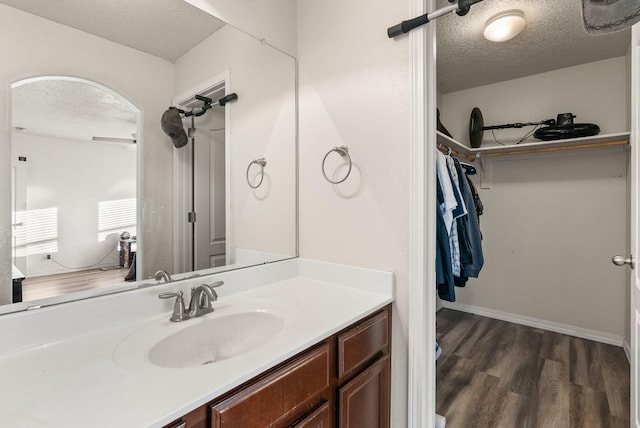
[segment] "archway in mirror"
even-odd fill
[[[137,203],[137,138],[141,111],[122,95],[98,83],[80,78],[60,76],[43,76],[17,81],[11,85],[12,203],[12,249],[14,302],[35,300],[135,280],[136,229],[138,224]]]

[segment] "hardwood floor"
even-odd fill
[[[436,412],[447,418],[447,428],[583,428],[629,427],[629,366],[623,348],[448,309],[441,309],[437,314],[437,339],[442,349],[436,372],[437,378]]]
[[[116,269],[103,271],[99,269],[94,269],[69,273],[30,278],[24,279],[22,289],[23,301],[27,301],[50,297],[97,288],[118,284],[123,284],[125,276],[129,273],[129,269]]]

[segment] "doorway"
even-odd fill
[[[415,312],[423,315],[410,315],[410,325],[414,328],[414,332],[410,334],[410,373],[409,377],[410,389],[410,396],[420,397],[421,403],[410,398],[410,417],[417,421],[423,421],[412,426],[427,426],[431,425],[427,420],[431,419],[431,403],[431,398],[435,399],[434,392],[435,373],[431,372],[433,366],[435,366],[429,345],[429,341],[436,338],[430,335],[435,332],[435,325],[436,299],[429,293],[425,294],[418,288],[425,288],[432,291],[435,287],[434,279],[431,273],[434,269],[432,264],[433,256],[431,248],[433,242],[428,232],[435,229],[435,222],[431,211],[435,209],[432,201],[427,201],[424,205],[427,211],[421,212],[420,199],[418,198],[415,205],[414,212],[420,212],[420,217],[424,225],[414,224],[412,231],[420,236],[421,227],[426,227],[426,234],[427,238],[423,241],[419,239],[412,254],[416,261],[412,269],[416,279],[411,281],[412,300],[417,301]],[[436,140],[435,135],[430,135],[435,128],[436,106],[443,94],[438,94],[437,100],[433,95],[438,92],[434,76],[436,55],[431,48],[435,34],[435,28],[427,28],[412,39],[415,65],[414,70],[420,74],[421,78],[416,80],[413,85],[418,95],[414,101],[414,111],[417,117],[425,117],[425,121],[418,121],[414,129],[417,137],[413,142],[414,150],[418,155],[419,160],[414,163],[417,172],[414,177],[415,190],[411,194],[425,194],[430,195],[435,190],[434,181],[430,176],[435,164],[434,159],[429,151],[435,151]],[[628,305],[624,299],[625,291],[625,278],[613,281],[601,281],[606,287],[611,286],[622,287],[615,291],[623,296],[620,304],[615,315],[616,320],[623,319],[615,335],[619,345],[623,344],[622,339],[629,336],[624,332],[625,324],[624,320],[628,311]],[[619,244],[623,247],[601,257],[602,271],[613,269],[610,265],[611,256],[620,252],[624,253],[625,249],[624,236]],[[510,95],[515,99],[519,99],[523,106],[528,97],[521,94],[516,90],[512,90]],[[447,127],[458,119],[445,116],[444,121]],[[433,10],[437,9],[435,2],[427,2],[426,10]],[[429,356],[419,359],[414,357],[421,349]],[[599,224],[604,227],[610,222],[616,224],[618,217],[614,220],[602,220]],[[426,142],[426,153],[419,152],[417,146]],[[569,311],[555,310],[551,315],[566,315]],[[420,263],[426,259],[424,272],[415,265]],[[467,124],[470,107],[465,114],[467,119],[459,120],[460,124]],[[510,122],[496,119],[491,121],[488,125]],[[427,345],[419,347],[412,352],[411,343],[415,346],[424,345],[424,336],[427,340]],[[564,266],[567,272],[583,271]],[[470,67],[466,72],[475,73],[477,67]],[[565,302],[567,308],[573,305],[573,299]],[[583,216],[576,216],[576,222],[581,224]],[[584,121],[587,122],[601,122],[599,118]],[[626,201],[619,206],[620,211],[624,211]],[[422,5],[415,3],[416,10],[421,10]],[[593,311],[585,310],[583,315],[595,313]],[[585,290],[580,290],[577,295],[585,295]],[[546,266],[538,266],[538,270],[544,270]],[[584,264],[593,267],[590,260]],[[628,117],[627,113],[623,112],[621,117]],[[624,100],[620,103],[624,106],[628,104]],[[589,233],[591,229],[584,229],[584,233]],[[426,372],[423,376],[420,372],[421,368]],[[426,410],[427,416],[419,413]],[[588,104],[579,102],[580,107]],[[420,68],[426,66],[426,73]],[[530,116],[520,116],[528,120]],[[517,298],[521,297],[519,293],[515,293]],[[510,108],[511,112],[520,111]],[[625,79],[621,76],[616,81]],[[535,116],[536,120],[544,118]],[[619,130],[611,130],[612,134]],[[424,386],[429,391],[422,390]],[[507,301],[503,294],[503,301]],[[506,260],[505,265],[510,266]],[[571,252],[574,257],[576,252]],[[627,96],[625,92],[623,99]],[[628,223],[623,219],[623,223]]]
[[[176,273],[188,272],[228,265],[230,255],[227,250],[229,225],[228,164],[228,155],[227,142],[229,115],[224,106],[215,106],[200,116],[192,115],[183,119],[184,128],[188,131],[189,142],[186,146],[174,149],[174,198],[176,202],[175,219],[175,243],[174,262]],[[226,76],[218,76],[175,98],[173,104],[185,111],[197,111],[204,103],[195,96],[205,97],[215,101],[225,96],[226,90]]]

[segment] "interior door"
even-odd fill
[[[203,137],[200,145],[196,140],[196,149],[202,151],[196,155],[196,169],[198,177],[196,181],[196,210],[198,217],[196,223],[196,269],[202,269],[224,265],[226,260],[225,255],[225,233],[225,128],[210,129]]]

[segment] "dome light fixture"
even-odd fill
[[[503,42],[512,39],[524,29],[526,22],[522,11],[518,10],[510,10],[494,16],[487,21],[484,32],[484,37],[488,40],[495,42]]]

